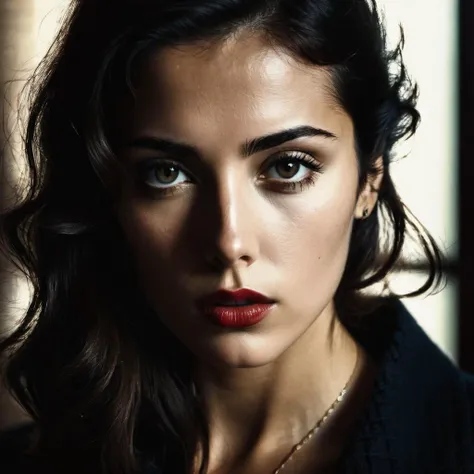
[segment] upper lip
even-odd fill
[[[224,290],[219,290],[209,295],[200,298],[198,301],[198,306],[216,306],[220,304],[227,304],[249,302],[255,304],[270,304],[276,302],[262,294],[250,289],[243,288],[234,291]]]

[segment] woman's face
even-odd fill
[[[142,68],[137,84],[136,99],[129,113],[121,157],[127,165],[123,196],[118,205],[119,218],[134,255],[143,291],[159,317],[201,360],[230,367],[254,367],[274,361],[313,327],[320,316],[332,310],[332,302],[346,263],[353,219],[361,214],[363,204],[357,199],[358,171],[351,118],[336,104],[331,94],[331,80],[326,71],[296,63],[287,55],[268,46],[258,38],[241,38],[203,48],[193,45],[163,51],[156,55]],[[277,302],[264,320],[251,327],[232,329],[216,326],[197,310],[196,300],[218,289],[250,288]],[[252,148],[255,139],[271,136]]]

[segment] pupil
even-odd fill
[[[277,165],[279,167],[278,172],[283,178],[290,178],[294,177],[297,173],[300,165],[297,163],[289,161],[290,162],[284,162]]]
[[[165,167],[161,167],[157,169],[156,174],[157,179],[161,182],[167,184],[172,183],[177,178],[178,174],[176,167],[172,166],[169,166]]]

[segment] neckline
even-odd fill
[[[343,456],[347,472],[382,472],[404,474],[411,472],[441,472],[442,465],[449,472],[454,472],[452,451],[457,448],[454,443],[472,435],[466,424],[464,411],[469,406],[460,371],[446,355],[434,344],[400,300],[390,297],[361,323],[352,328],[348,328],[356,339],[378,362],[380,369],[376,379],[373,393],[366,410],[359,420],[358,427]],[[353,466],[359,466],[359,471]]]

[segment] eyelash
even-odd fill
[[[267,170],[281,163],[296,163],[305,166],[310,172],[306,177],[298,181],[287,181],[283,178],[275,183],[279,190],[286,191],[295,192],[298,186],[300,192],[314,185],[318,176],[323,173],[323,165],[317,161],[310,155],[303,152],[284,152],[276,155],[270,162],[266,169]]]
[[[271,185],[277,188],[281,192],[296,192],[298,187],[300,192],[314,185],[318,177],[323,171],[323,165],[317,161],[310,155],[303,152],[296,151],[279,153],[270,159],[270,163],[265,167],[265,172],[281,163],[295,163],[305,166],[310,172],[306,177],[298,181],[287,181],[283,178],[280,180],[274,179]],[[159,188],[149,184],[150,179],[149,175],[160,166],[171,166],[176,168],[181,172],[187,172],[181,165],[171,160],[163,159],[146,160],[138,164],[138,185],[145,190],[161,197],[171,196],[178,192],[182,184],[188,184],[185,182],[163,188]],[[265,174],[261,172],[260,176]]]

